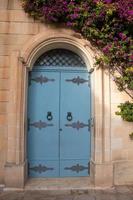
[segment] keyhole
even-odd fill
[[[52,112],[47,112],[47,120],[50,121],[53,119]]]
[[[69,112],[67,114],[67,119],[68,121],[72,121],[73,117],[72,118],[72,114],[73,113]]]

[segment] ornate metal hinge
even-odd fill
[[[43,128],[50,127],[48,126],[53,126],[53,124],[47,124],[47,123],[40,120],[36,122],[30,123],[30,119],[28,119],[28,132],[30,130],[30,126],[32,126],[39,129],[40,130]]]
[[[78,130],[85,127],[88,127],[88,131],[92,130],[91,129],[91,121],[89,118],[88,123],[89,124],[82,123],[84,122],[76,121],[78,122],[74,122],[71,124],[65,124],[66,127],[71,127]]]
[[[66,82],[71,82],[78,85],[79,86],[81,84],[88,83],[89,88],[90,86],[90,77],[88,77],[88,80],[86,80],[78,76],[76,78],[70,79],[66,79]]]
[[[39,164],[39,165],[31,167],[30,166],[29,164],[29,170],[31,170],[38,173],[42,173],[50,170],[54,170],[54,168],[50,167],[48,167],[44,165]]]
[[[90,168],[88,163],[88,166],[84,166],[79,164],[75,164],[77,165],[74,165],[70,167],[66,167],[63,169],[73,171],[77,173],[81,172],[85,170],[88,170],[89,174],[90,172]]]
[[[50,81],[53,82],[56,80],[54,79],[50,79],[45,76],[40,75],[39,77],[31,78],[31,74],[29,74],[29,86],[31,83],[31,81],[33,81],[37,83],[40,83],[41,85]]]

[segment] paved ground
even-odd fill
[[[0,191],[0,200],[133,200],[133,186],[121,186],[123,187],[118,187],[110,189],[100,190],[102,189],[92,189],[79,191],[81,190],[75,191],[77,190],[69,191],[63,191],[59,193],[59,191],[55,191],[50,192],[46,191],[4,191]]]

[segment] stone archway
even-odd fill
[[[11,187],[23,187],[25,183],[27,176],[27,169],[26,146],[26,127],[27,123],[25,119],[27,119],[26,114],[26,109],[27,101],[26,103],[27,89],[27,71],[32,68],[33,64],[38,57],[43,53],[53,48],[64,48],[69,49],[74,52],[81,56],[85,63],[88,68],[90,67],[92,68],[94,64],[94,56],[96,52],[91,51],[91,45],[85,40],[73,37],[72,35],[66,34],[60,34],[55,31],[50,37],[50,33],[46,34],[44,33],[37,35],[33,38],[26,44],[22,50],[18,51],[14,51],[11,56],[10,68],[10,86],[11,84],[10,93],[10,101],[8,111],[8,139],[7,158],[5,168],[5,182],[6,186]],[[110,119],[110,113],[106,114],[106,119],[104,113],[104,92],[105,86],[104,84],[105,78],[102,70],[95,70],[94,74],[92,74],[92,94],[93,109],[94,121],[93,134],[91,140],[92,140],[91,161],[91,176],[92,180],[95,185],[112,185],[112,176],[113,171],[111,161],[110,133]],[[106,80],[106,87],[109,87],[109,80]],[[103,170],[105,175],[108,174],[107,178],[103,176]],[[109,97],[106,102],[109,106]]]

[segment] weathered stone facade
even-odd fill
[[[27,80],[27,74],[28,68],[31,68],[36,58],[44,52],[55,47],[65,47],[72,50],[81,55],[85,62],[90,64],[93,67],[96,50],[92,48],[89,42],[85,40],[79,35],[68,29],[42,24],[28,17],[23,11],[19,0],[0,0],[0,184],[4,184],[8,187],[23,187],[27,177],[26,143],[26,102]],[[92,88],[93,108],[94,126],[92,129],[91,180],[94,185],[100,186],[128,184],[133,183],[133,143],[129,138],[129,134],[133,129],[133,123],[124,122],[121,118],[115,115],[115,112],[119,103],[129,100],[129,97],[124,93],[120,93],[111,79],[108,73],[99,69],[92,74]]]

